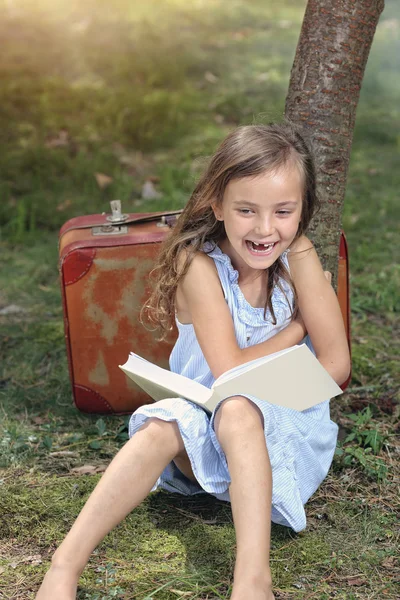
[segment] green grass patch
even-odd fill
[[[281,114],[305,4],[288,0],[275,6],[260,0],[251,3],[199,0],[188,4],[180,0],[129,3],[124,0],[108,3],[31,1],[0,5],[0,33],[2,41],[0,139],[0,312],[0,355],[0,596],[33,599],[50,559],[103,470],[127,438],[126,418],[79,414],[72,404],[66,357],[57,264],[57,228],[69,217],[107,210],[110,199],[121,198],[125,212],[171,209],[183,206],[201,167],[198,157],[207,157],[229,129],[238,124],[274,119]],[[395,518],[398,510],[399,326],[398,172],[400,87],[397,69],[399,17],[396,1],[388,0],[375,39],[360,96],[343,219],[350,249],[352,324],[353,378],[348,392],[332,404],[333,419],[340,425],[340,442],[331,473],[307,505],[308,529],[297,536],[287,528],[273,526],[271,560],[277,599],[323,600],[396,599],[396,554],[399,542]],[[192,499],[161,493],[153,495],[110,534],[95,552],[80,582],[79,600],[120,598],[158,600],[230,598],[235,541],[230,507],[207,496]],[[142,185],[151,176],[162,197],[151,202],[141,199]],[[95,178],[100,173],[112,178],[106,187],[100,187]]]

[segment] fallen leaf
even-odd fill
[[[160,182],[160,177],[153,175],[152,175],[147,178],[147,179],[153,183],[156,184]]]
[[[83,465],[79,467],[76,467],[70,470],[70,473],[80,475],[89,475],[101,473],[105,471],[108,465],[104,464],[105,465]]]
[[[13,304],[10,305],[5,307],[0,310],[0,315],[6,315],[19,313],[24,312],[22,313],[27,312],[23,307]]]
[[[35,555],[24,557],[21,562],[25,563],[29,563],[33,565],[37,565],[42,563],[42,558],[40,554],[36,555]]]
[[[96,468],[98,468],[94,465],[81,465],[83,466],[73,468],[70,472],[73,473],[80,474],[78,475],[95,474],[96,472]]]
[[[244,31],[237,31],[232,33],[232,38],[237,41],[241,41],[241,40],[245,39],[246,35],[246,32]]]
[[[142,190],[141,194],[142,198],[148,200],[161,198],[162,194],[156,190],[152,181],[150,180],[146,180],[142,188]]]
[[[208,71],[207,70],[204,74],[204,78],[207,82],[211,83],[215,83],[218,81],[218,77],[213,74],[212,72]]]
[[[381,565],[385,568],[388,569],[392,569],[395,565],[395,558],[394,556],[390,556],[388,557],[382,561]]]
[[[78,452],[63,450],[65,451],[60,451],[52,452],[48,455],[50,456],[62,456],[75,457],[79,457],[79,453]]]
[[[96,473],[101,473],[105,472],[106,468],[107,470],[108,465],[100,465],[96,467]]]
[[[100,189],[104,189],[110,185],[113,181],[113,178],[105,174],[101,173],[95,173],[95,178],[98,185]]]
[[[364,585],[367,583],[365,579],[363,579],[358,576],[353,576],[355,577],[348,577],[347,580],[347,584],[350,586],[359,586]]]
[[[72,203],[71,199],[67,199],[57,205],[56,209],[57,211],[61,212],[68,208]]]
[[[192,592],[188,591],[186,591],[186,592],[171,588],[169,591],[179,596],[180,597],[187,597],[192,596]]]
[[[51,137],[45,142],[45,146],[48,148],[57,148],[64,147],[68,146],[70,142],[69,133],[68,131],[63,129],[64,130],[60,130],[56,136]]]

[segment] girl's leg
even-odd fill
[[[237,549],[232,600],[274,600],[269,562],[271,521],[272,482],[271,467],[265,441],[262,415],[257,407],[250,401],[242,397],[232,397],[223,402],[216,416],[215,423],[216,434],[226,456],[231,479],[230,496],[237,543]]]
[[[182,439],[177,425],[157,419],[149,419],[141,429],[129,440],[112,461],[85,505],[67,536],[53,556],[51,568],[46,575],[37,595],[37,600],[74,600],[76,595],[78,579],[92,552],[110,530],[115,526],[145,498],[168,463],[177,456],[184,455],[185,451]]]

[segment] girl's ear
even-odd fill
[[[211,206],[215,217],[218,221],[222,221],[225,219],[223,219],[221,207],[218,207],[215,203],[211,203]]]

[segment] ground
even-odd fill
[[[51,556],[109,461],[127,437],[126,418],[80,414],[71,404],[57,268],[57,229],[71,216],[107,210],[109,199],[122,198],[126,212],[181,208],[201,166],[198,156],[207,156],[228,130],[235,124],[269,120],[281,115],[305,3],[287,0],[274,7],[262,0],[252,2],[211,0],[129,3],[125,0],[114,1],[112,10],[104,3],[10,1],[1,6],[0,33],[2,41],[0,139],[0,417],[0,599],[32,600]],[[277,599],[322,600],[397,600],[400,569],[398,564],[399,408],[398,366],[399,356],[399,278],[398,231],[400,175],[398,170],[400,85],[395,57],[399,55],[399,12],[394,0],[387,0],[370,56],[359,103],[343,220],[350,247],[353,378],[347,393],[332,404],[332,418],[340,424],[340,443],[329,476],[307,505],[308,528],[301,534],[273,525],[271,561]],[[98,548],[81,580],[79,599],[227,599],[231,590],[235,543],[230,507],[211,498],[184,499],[167,493],[156,493],[122,523]],[[161,197],[145,200],[141,189],[147,180]]]

